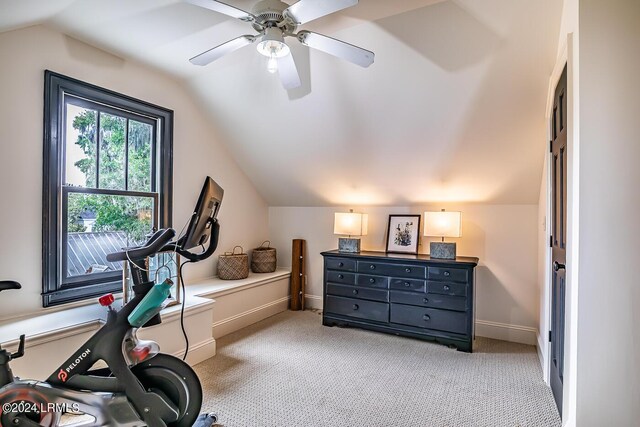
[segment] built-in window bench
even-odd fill
[[[239,280],[227,281],[214,278],[192,284],[187,287],[188,292],[201,297],[212,299],[216,302],[213,314],[213,337],[217,339],[227,334],[283,311],[287,310],[289,302],[290,286],[290,269],[278,269],[272,273],[250,273],[248,278]]]
[[[186,286],[185,325],[190,340],[189,363],[196,364],[215,355],[215,339],[282,311],[288,309],[290,270],[278,269],[275,273],[251,274],[246,280],[226,281],[215,278],[204,280]],[[20,333],[26,335],[26,356],[11,363],[14,374],[28,378],[44,379],[68,357],[71,352],[81,346],[103,324],[107,311],[96,303],[0,322],[0,346],[15,351]],[[182,357],[185,345],[180,325],[180,305],[165,308],[162,313],[163,324],[140,330],[138,334],[141,339],[152,339],[160,344],[163,352]],[[116,300],[114,307],[121,306],[121,300]]]

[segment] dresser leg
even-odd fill
[[[469,353],[472,353],[472,342],[468,342],[468,343],[461,344],[457,344],[457,351]]]

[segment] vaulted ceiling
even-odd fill
[[[302,27],[375,51],[377,61],[367,70],[300,45],[297,41],[287,38],[303,81],[302,88],[284,91],[276,75],[267,74],[265,59],[249,46],[204,67],[192,66],[187,59],[229,39],[253,32],[248,24],[175,0],[0,0],[0,32],[40,23],[125,58],[143,62],[180,78],[209,115],[234,157],[270,205],[294,206],[349,205],[396,205],[442,201],[494,203],[537,203],[546,135],[545,105],[550,73],[555,59],[562,2],[556,0],[360,0],[360,4]],[[249,11],[255,1],[227,0],[231,4]]]

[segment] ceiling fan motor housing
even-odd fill
[[[256,4],[252,10],[255,19],[253,26],[256,31],[262,32],[266,28],[279,26],[282,30],[284,34],[291,34],[295,32],[297,26],[293,20],[287,18],[282,12],[289,7],[289,5],[279,0],[262,0]]]

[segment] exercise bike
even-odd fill
[[[151,427],[174,427],[211,426],[216,420],[214,416],[200,415],[202,391],[198,377],[187,363],[175,357],[160,353],[158,343],[139,340],[136,335],[136,329],[161,323],[160,311],[167,296],[170,282],[156,283],[150,279],[146,266],[146,259],[162,252],[176,252],[191,262],[201,261],[212,255],[217,245],[219,226],[216,218],[224,191],[208,176],[184,235],[173,242],[176,232],[171,229],[158,230],[142,247],[130,248],[107,256],[108,262],[125,261],[129,263],[133,284],[133,298],[117,310],[113,307],[114,297],[109,293],[98,300],[108,311],[107,320],[103,327],[65,361],[46,381],[20,380],[13,376],[8,362],[24,355],[25,335],[20,336],[18,351],[14,354],[0,348],[0,427],[21,426],[53,427],[59,425],[64,413],[86,414],[92,419],[88,425],[96,426]],[[22,288],[17,282],[5,281],[0,283],[0,291]],[[200,245],[203,249],[208,242],[208,249],[196,254],[189,250]],[[105,361],[107,368],[92,368],[97,361]]]

